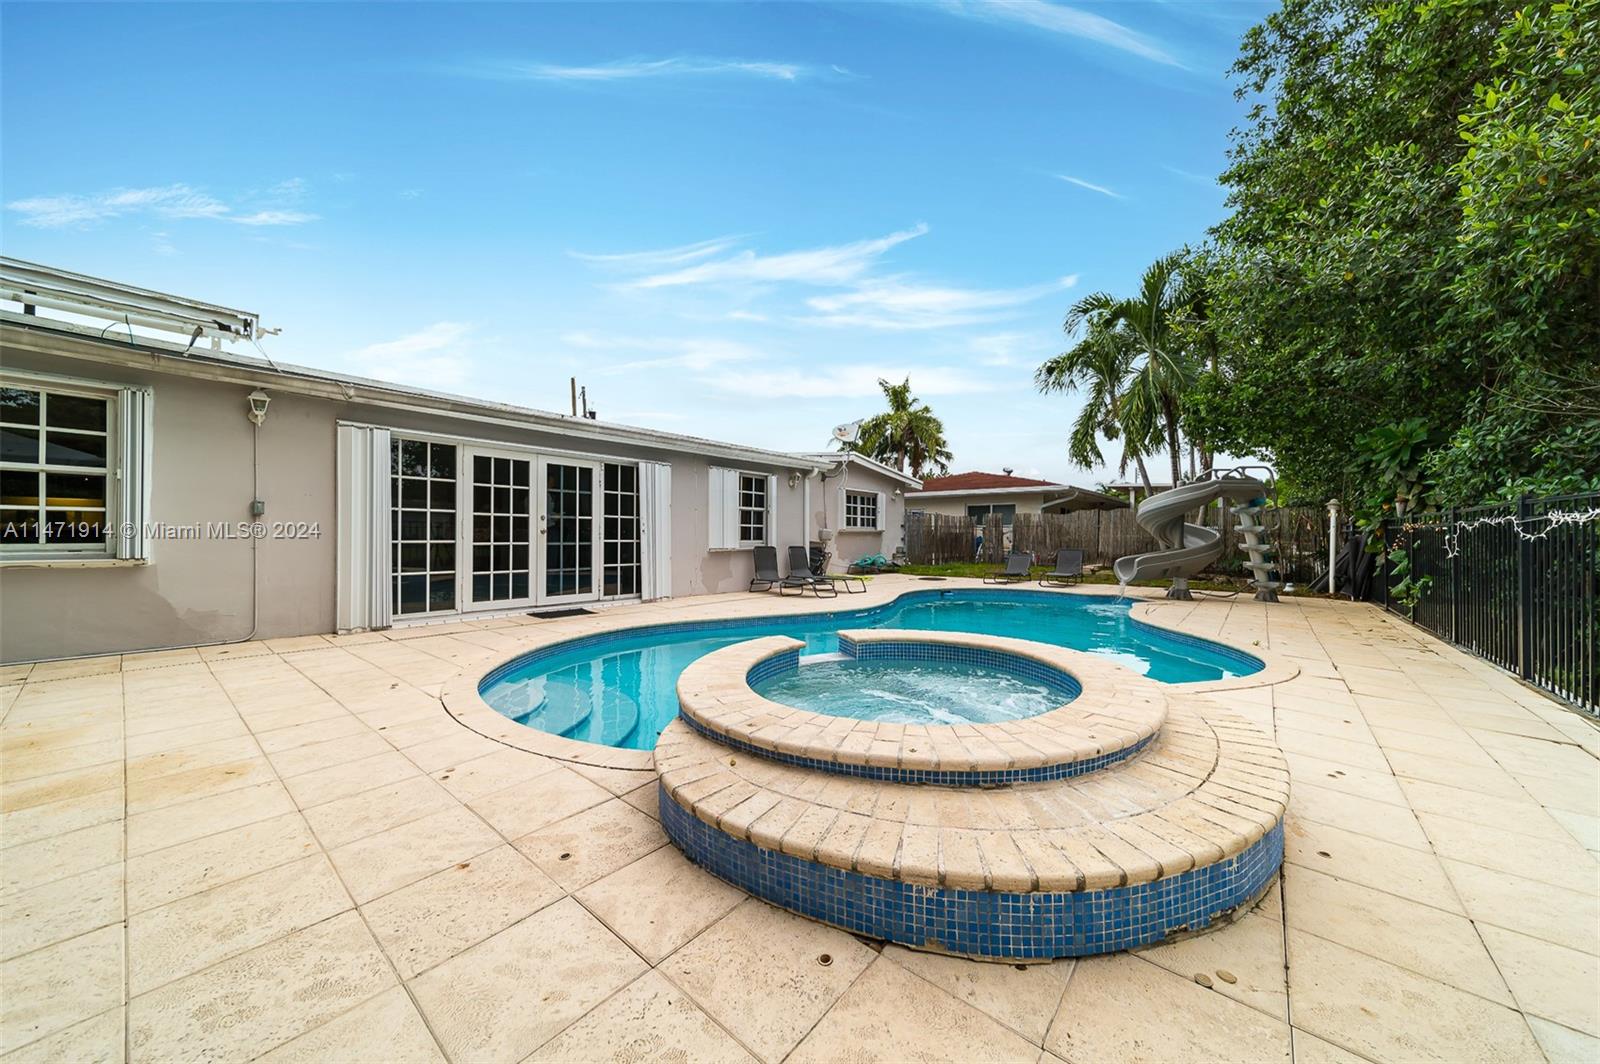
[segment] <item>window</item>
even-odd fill
[[[741,473],[739,477],[738,506],[738,519],[739,541],[741,546],[763,545],[767,542],[768,478],[764,475]]]
[[[968,517],[976,523],[984,523],[992,516],[998,516],[1002,518],[1003,525],[1008,526],[1013,525],[1016,511],[1015,503],[1001,505],[968,505],[967,510]]]
[[[113,430],[115,392],[93,394],[72,389],[0,386],[0,543],[8,554],[39,554],[43,548],[66,555],[111,555],[114,545],[113,473],[117,466]]]
[[[873,492],[848,491],[844,492],[844,529],[877,530],[881,529],[880,516],[880,494]]]
[[[454,610],[456,603],[456,552],[457,449],[454,445],[394,439],[391,446],[392,611],[396,616]]]
[[[641,592],[640,521],[639,502],[639,469],[631,464],[606,463],[604,467],[603,486],[603,570],[602,595],[606,597],[631,596]]]

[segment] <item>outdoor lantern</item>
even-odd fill
[[[271,399],[266,392],[258,388],[250,393],[248,397],[249,408],[248,419],[258,426],[264,422]]]

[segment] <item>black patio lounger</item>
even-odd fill
[[[1006,566],[1003,570],[994,571],[984,577],[984,583],[1011,583],[1023,581],[1029,577],[1032,559],[1031,554],[1020,552],[1013,552],[1008,555]]]
[[[815,575],[832,581],[836,586],[842,584],[847,593],[866,593],[866,582],[861,576],[852,574],[829,575],[827,567],[832,554],[814,544],[809,548],[808,557],[811,572]],[[857,586],[852,587],[852,580]]]
[[[837,597],[838,589],[829,578],[816,576],[811,570],[810,558],[806,547],[796,545],[788,547],[789,574],[778,586],[781,595],[791,588],[796,588],[802,596],[808,587],[817,597]]]
[[[1083,551],[1079,549],[1065,548],[1058,550],[1054,570],[1040,576],[1039,583],[1045,586],[1081,582],[1083,574]]]
[[[782,583],[783,579],[778,566],[777,548],[769,546],[753,547],[755,575],[750,582],[749,590],[765,592]]]

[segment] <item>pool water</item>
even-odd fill
[[[963,590],[909,592],[886,606],[815,614],[659,625],[590,637],[532,652],[490,673],[480,685],[480,694],[493,709],[518,722],[573,739],[629,749],[653,749],[659,733],[677,716],[676,680],[687,664],[715,649],[765,635],[785,635],[805,641],[804,655],[837,653],[839,629],[884,628],[968,632],[1028,639],[1095,653],[1161,682],[1179,683],[1211,680],[1256,672],[1262,663],[1248,655],[1205,640],[1167,633],[1131,619],[1131,602],[1113,598],[1015,590]]]
[[[990,723],[1034,716],[1059,707],[1071,696],[1002,669],[955,662],[863,661],[848,658],[801,664],[797,669],[781,672],[752,686],[759,694],[771,700],[821,714],[907,724],[948,724]]]

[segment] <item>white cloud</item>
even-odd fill
[[[69,194],[26,198],[12,201],[5,206],[21,215],[21,224],[39,228],[57,228],[88,225],[124,216],[144,215],[173,220],[200,219],[225,221],[254,226],[296,225],[315,220],[317,216],[303,211],[266,208],[247,214],[235,214],[230,205],[210,194],[183,183],[140,188],[122,188],[91,195]],[[299,198],[301,184],[296,180],[284,183],[267,194],[270,199]]]
[[[238,224],[250,226],[266,226],[297,225],[316,220],[318,216],[307,212],[288,210],[261,210],[248,215],[230,215],[223,219]]]
[[[358,373],[378,379],[436,389],[459,388],[467,378],[470,365],[466,352],[471,324],[444,320],[392,340],[371,344],[347,353],[344,358],[354,364]]]
[[[999,0],[992,2],[977,0],[947,0],[939,6],[948,12],[969,18],[995,22],[1011,22],[1052,33],[1094,41],[1153,62],[1181,68],[1183,64],[1169,52],[1147,37],[1128,27],[1104,17],[1063,5],[1049,3],[1044,0]]]
[[[1015,289],[969,289],[913,284],[897,280],[866,282],[852,292],[812,297],[805,302],[819,314],[802,320],[813,324],[862,327],[883,330],[907,330],[950,327],[989,320],[997,313],[1017,307],[1076,284],[1077,278],[1074,274],[1051,283]]]
[[[678,270],[650,275],[630,283],[628,287],[646,289],[701,284],[768,282],[796,282],[817,285],[845,285],[863,275],[885,252],[902,243],[926,234],[930,227],[920,223],[914,227],[877,238],[844,244],[764,256],[747,250],[722,258],[697,263]]]
[[[1069,184],[1115,199],[1124,199],[1122,195],[1107,187],[1089,182],[1071,175],[1057,174],[1058,179]]]
[[[569,251],[571,257],[596,265],[638,271],[660,270],[693,262],[724,252],[735,246],[740,238],[733,236],[725,236],[670,248],[606,254]]]
[[[471,73],[503,80],[579,83],[600,83],[651,78],[730,75],[791,82],[819,72],[808,66],[792,63],[707,57],[676,56],[659,59],[634,58],[589,65],[566,65],[546,63],[502,63],[476,67]]]
[[[613,374],[646,369],[674,368],[703,372],[725,364],[758,360],[764,357],[761,351],[746,344],[717,338],[649,338],[600,334],[588,332],[574,332],[563,335],[562,340],[570,346],[589,351],[607,351],[645,355],[649,357],[631,359],[614,365],[597,367],[599,372]]]
[[[779,380],[769,373],[720,372],[704,379],[709,386],[728,393],[770,400],[777,394],[790,398],[839,399],[865,399],[882,398],[877,381],[881,378],[898,381],[910,376],[915,394],[921,396],[962,395],[992,390],[996,383],[964,370],[952,367],[849,365],[809,367],[802,373],[786,373]]]
[[[1019,332],[1005,332],[970,337],[969,344],[980,365],[995,367],[1009,367],[1039,361],[1050,353],[1046,348],[1041,355],[1041,348],[1031,334]]]

